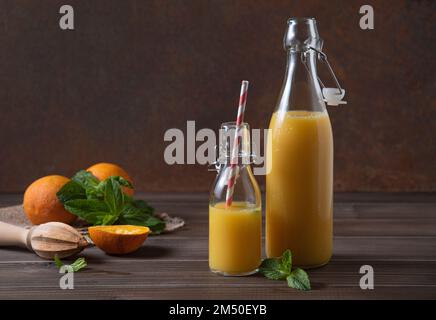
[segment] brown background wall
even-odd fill
[[[291,16],[315,16],[331,62],[347,93],[348,106],[329,109],[333,126],[335,143],[335,190],[340,191],[436,191],[436,147],[435,62],[435,1],[266,1],[157,0],[153,1],[114,0],[98,1],[12,1],[0,0],[0,71],[1,79],[0,102],[0,192],[20,192],[37,177],[55,173],[70,176],[77,170],[99,161],[118,162],[131,173],[140,191],[181,191],[208,190],[214,175],[199,165],[167,166],[163,159],[165,129],[175,127],[185,130],[187,120],[196,120],[197,129],[208,127],[216,129],[220,123],[234,118],[241,80],[245,78],[251,81],[246,120],[254,127],[266,128],[280,89],[285,67],[285,54],[281,46],[287,18]],[[67,3],[74,6],[76,31],[61,31],[58,24],[60,6]],[[362,31],[359,27],[359,6],[371,3],[375,9],[375,31]]]

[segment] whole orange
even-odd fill
[[[77,216],[74,215],[65,210],[63,205],[57,198],[56,193],[70,180],[64,176],[56,175],[49,175],[41,178],[35,181],[29,186],[27,188],[24,194],[23,206],[26,214],[32,224],[39,224],[56,221],[71,224],[76,220]]]
[[[106,179],[112,176],[119,176],[125,179],[131,183],[133,183],[129,175],[124,169],[119,166],[115,164],[109,163],[98,163],[85,170],[90,172],[101,181]],[[127,187],[123,187],[123,192],[130,196],[133,196],[134,190]]]

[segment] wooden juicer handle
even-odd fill
[[[2,222],[0,222],[0,246],[17,246],[30,249],[31,251],[31,248],[28,243],[29,228],[27,229]]]

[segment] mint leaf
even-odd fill
[[[98,225],[112,225],[118,220],[118,216],[110,215],[111,214],[106,214],[106,215],[102,217],[101,221],[99,221]]]
[[[67,182],[56,194],[59,200],[63,203],[64,203],[70,200],[77,199],[82,199],[86,197],[86,192],[84,188],[79,184],[77,182],[71,180],[71,181]]]
[[[149,206],[147,202],[143,200],[132,200],[132,205],[137,208],[141,210],[141,211],[145,213],[152,214],[154,213],[154,208],[150,206]]]
[[[95,188],[90,188],[86,189],[86,194],[85,199],[99,200],[103,200],[104,196],[102,191],[97,187]]]
[[[135,200],[130,196],[123,192],[123,187],[133,188],[131,182],[119,176],[112,176],[100,182],[92,173],[80,169],[72,178],[57,194],[58,198],[64,205],[65,209],[83,219],[92,225],[130,224],[135,225],[146,226],[150,228],[154,234],[162,232],[165,227],[165,222],[153,215],[154,209],[142,200]]]
[[[283,273],[279,270],[262,270],[261,273],[267,278],[273,280],[282,280],[286,278],[287,276],[288,275]]]
[[[92,173],[84,170],[80,170],[70,179],[77,183],[85,189],[95,188],[100,182]]]
[[[123,208],[121,212],[120,219],[123,218],[131,218],[138,217],[142,219],[145,219],[149,217],[151,215],[149,214],[144,212],[136,207],[131,203],[126,203]]]
[[[72,267],[74,272],[77,272],[82,269],[86,267],[87,266],[87,262],[86,262],[85,258],[81,257],[82,258],[79,258],[71,264],[71,268]]]
[[[292,254],[290,250],[286,250],[280,258],[274,258],[264,259],[261,264],[259,268],[259,272],[269,279],[276,280],[282,280],[286,279],[289,287],[301,290],[311,290],[309,277],[305,271],[299,268],[292,270]]]
[[[150,228],[153,234],[159,234],[165,229],[166,223],[162,220],[154,216],[150,216],[145,222],[144,226],[146,226]]]
[[[77,259],[69,266],[71,266],[74,272],[78,272],[80,270],[86,267],[87,265],[85,258],[82,257]],[[55,265],[59,268],[60,268],[65,265],[64,264],[59,258],[58,255],[55,255],[54,258]]]
[[[119,216],[120,213],[123,208],[124,204],[124,195],[122,191],[121,186],[115,177],[110,177],[102,182],[102,186],[104,198],[104,201],[108,207],[110,212],[115,216]]]
[[[65,209],[71,213],[83,219],[89,223],[95,225],[102,224],[105,216],[110,214],[108,206],[102,201],[98,200],[88,199],[90,200],[84,199],[77,199],[68,201],[64,205]]]
[[[109,180],[111,180],[111,184],[115,183],[123,187],[125,187],[133,189],[133,185],[127,180],[119,176],[111,176],[106,179],[102,181],[96,186],[95,191],[98,194],[102,196],[100,197],[104,197],[104,193],[107,186]],[[123,195],[127,198],[130,198],[124,200],[128,201],[133,199],[132,198],[125,194]]]
[[[81,198],[84,199],[96,199],[102,197],[102,195],[98,193],[98,189],[97,188],[100,182],[93,174],[89,172],[84,170],[80,170],[71,178],[73,182],[74,182],[80,186],[84,189],[85,195]]]
[[[289,287],[294,288],[300,290],[310,290],[311,288],[309,277],[305,271],[299,268],[298,268],[294,270],[293,270],[289,276],[287,278],[287,282]]]
[[[127,180],[120,176],[114,176],[113,179],[118,182],[121,186],[127,187],[131,189],[133,189],[133,186],[131,182]]]
[[[56,266],[59,268],[63,266],[64,265],[63,263],[59,258],[57,254],[54,256],[54,261]]]
[[[277,258],[270,258],[264,260],[259,268],[259,270],[263,275],[269,279],[274,280],[281,280],[286,279],[286,278],[290,273],[283,270],[281,266],[281,259]]]
[[[98,200],[76,199],[75,200],[71,200],[66,202],[65,204],[65,208],[72,213],[77,215],[80,216],[86,215],[87,213],[96,212],[108,212],[109,214],[109,209],[107,205],[103,202]]]
[[[117,219],[118,218],[113,216],[108,212],[90,212],[85,215],[80,217],[89,223],[91,225],[112,225]]]
[[[156,217],[151,214],[152,210],[144,207],[141,209],[137,207],[132,203],[126,203],[124,206],[119,218],[116,224],[127,224],[145,226],[149,227],[154,234],[157,234],[163,231],[165,227],[165,222],[162,220]]]
[[[292,254],[290,250],[288,248],[283,254],[281,260],[281,270],[288,273],[288,275],[291,271],[292,267]]]

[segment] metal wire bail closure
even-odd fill
[[[327,88],[318,76],[318,80],[322,87],[322,92],[324,97],[324,101],[330,106],[337,106],[341,104],[347,104],[347,102],[342,100],[345,95],[345,89],[342,88],[328,60],[327,55],[323,52],[311,46],[310,46],[306,52],[309,50],[312,50],[316,52],[318,56],[318,59],[326,64],[329,71],[336,84],[336,88]]]

